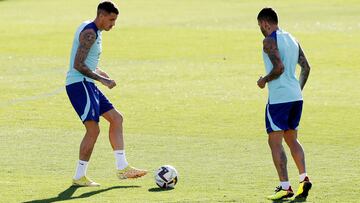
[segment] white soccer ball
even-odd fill
[[[155,173],[155,181],[157,185],[161,188],[167,189],[168,188],[174,188],[174,187],[178,181],[178,173],[176,169],[172,166],[168,165],[162,165]]]

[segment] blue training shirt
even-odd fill
[[[284,71],[278,79],[273,80],[268,83],[269,97],[269,104],[273,104],[289,102],[303,100],[300,85],[295,73],[296,66],[298,62],[299,52],[299,46],[296,40],[291,34],[280,29],[275,31],[269,36],[276,40],[280,55],[281,60],[284,65]],[[266,72],[268,75],[274,67],[270,60],[267,54],[263,50],[263,58],[265,66]]]
[[[100,59],[100,55],[102,50],[101,38],[101,31],[97,28],[95,23],[90,21],[85,21],[78,27],[74,37],[71,54],[70,59],[70,65],[69,69],[67,73],[66,81],[66,85],[72,84],[74,83],[83,81],[85,77],[85,79],[90,82],[94,82],[94,80],[85,76],[75,69],[74,66],[75,57],[79,46],[79,37],[82,31],[86,30],[87,29],[92,29],[95,31],[96,35],[96,40],[92,46],[91,47],[87,56],[85,60],[85,65],[94,72],[97,67],[98,63]]]

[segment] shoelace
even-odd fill
[[[282,187],[281,186],[277,186],[275,190],[275,192],[278,192],[282,190]]]

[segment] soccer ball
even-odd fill
[[[155,181],[157,185],[161,188],[166,189],[170,188],[174,188],[174,187],[178,181],[178,173],[176,169],[172,166],[168,165],[162,165],[155,173]]]

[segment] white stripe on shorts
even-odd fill
[[[269,105],[268,103],[266,108],[267,114],[267,116],[271,127],[273,131],[280,131],[283,129],[281,129],[273,123],[273,121],[269,112]]]
[[[83,84],[86,94],[87,100],[83,115],[82,114],[81,119],[83,122],[86,118],[90,110],[90,100],[88,92],[86,87],[84,83],[84,82],[81,83]]]

